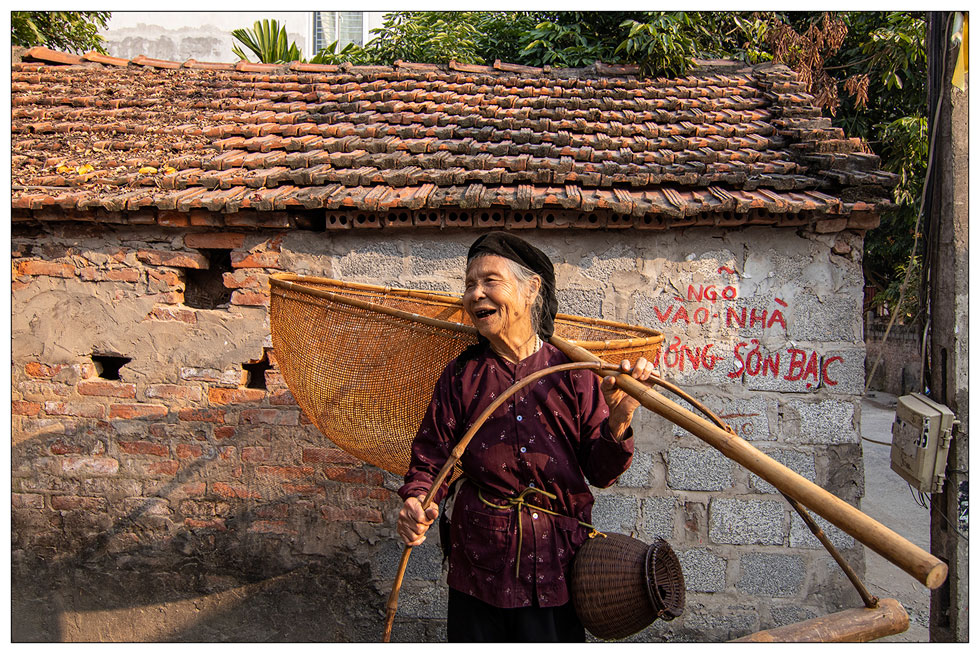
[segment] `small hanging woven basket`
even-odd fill
[[[574,561],[570,587],[573,604],[580,619],[588,631],[598,638],[612,640],[625,638],[646,628],[657,619],[672,620],[682,613],[685,600],[684,580],[679,560],[667,542],[660,537],[650,546],[637,539],[622,534],[611,533],[588,540],[577,553]]]

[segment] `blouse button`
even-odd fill
[[[526,451],[526,447],[521,446],[520,451],[521,453],[525,453]]]
[[[520,415],[519,414],[516,418],[518,422],[521,422],[523,419],[524,418]]]
[[[532,518],[536,520],[537,518],[538,520],[538,515],[535,511],[535,513],[532,513]]]

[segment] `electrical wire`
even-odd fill
[[[912,485],[908,484],[911,493],[916,504],[923,508],[930,510],[930,516],[931,514],[931,498],[922,492],[912,487]],[[964,535],[948,518],[943,511],[938,511],[938,513],[952,530],[953,531],[967,542],[969,541],[968,536]]]
[[[900,307],[904,301],[910,280],[920,235],[919,230],[924,212],[926,199],[933,168],[936,139],[939,131],[938,126],[939,117],[946,93],[944,84],[939,84],[939,93],[933,117],[926,171],[917,215],[914,230],[914,239],[904,280],[900,288],[899,298],[895,307]],[[895,310],[892,315],[882,339],[880,349],[870,372],[867,377],[865,388],[862,396],[868,392],[872,380],[884,353],[884,346],[889,336],[891,330],[898,316],[899,311]],[[944,48],[940,70],[945,71],[946,67],[948,48]],[[950,12],[943,35],[947,35],[952,16]],[[922,388],[922,381],[920,378],[920,388]]]

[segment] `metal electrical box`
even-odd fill
[[[945,469],[954,420],[954,415],[948,407],[937,403],[922,394],[915,393],[898,398],[895,418],[892,427],[891,468],[915,488],[924,493],[935,493],[941,490],[945,475]]]

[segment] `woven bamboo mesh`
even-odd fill
[[[602,537],[591,538],[576,552],[570,583],[570,591],[576,612],[585,627],[596,637],[611,640],[625,638],[646,628],[658,618],[671,620],[682,613],[685,601],[684,581],[679,561],[670,546],[660,537],[650,546],[637,539],[619,533],[610,533]]]
[[[476,340],[476,330],[467,320],[458,296],[353,283],[317,277],[280,274],[271,277],[270,328],[278,367],[301,409],[325,436],[351,455],[401,476],[408,470],[411,444],[438,377],[448,363]],[[556,334],[587,349],[608,362],[617,364],[625,357],[635,362],[641,356],[653,360],[664,337],[652,329],[562,314],[556,318]]]

